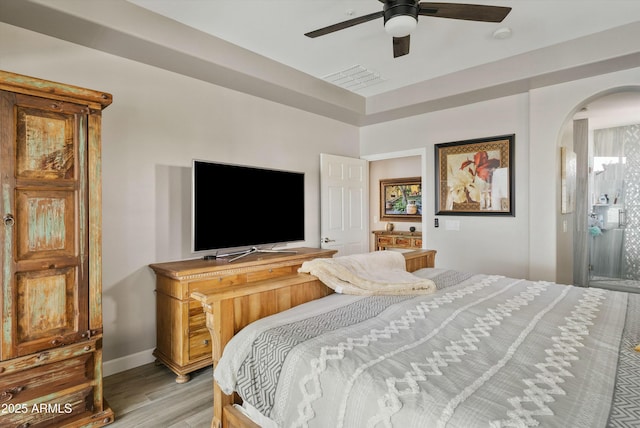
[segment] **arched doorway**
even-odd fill
[[[573,240],[573,263],[574,281],[579,285],[640,292],[640,87],[609,92],[585,101],[573,118],[573,148],[577,154],[578,168],[574,235]]]

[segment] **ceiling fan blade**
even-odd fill
[[[408,54],[410,49],[410,35],[403,37],[393,37],[393,53],[395,58]]]
[[[313,38],[328,34],[337,31],[344,29],[379,18],[383,17],[383,12],[381,11],[354,18],[340,23],[335,24],[319,29],[306,33],[305,32],[305,36]]]
[[[501,22],[508,14],[512,9],[509,7],[505,7],[481,5],[456,3],[419,2],[419,15],[446,18],[475,21],[492,22]]]

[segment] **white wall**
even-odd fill
[[[516,217],[466,217],[439,216],[441,227],[437,229],[433,227],[435,209],[433,196],[428,199],[423,211],[426,247],[437,249],[436,266],[536,279],[567,281],[566,271],[558,266],[558,241],[563,242],[571,238],[558,235],[571,232],[558,230],[560,211],[559,201],[560,149],[564,127],[580,107],[601,96],[640,85],[640,69],[636,68],[532,90],[527,93],[364,127],[360,131],[361,155],[371,156],[380,153],[426,147],[428,172],[425,178],[425,190],[435,189],[434,166],[434,144],[505,134],[515,133]],[[449,231],[444,227],[447,219],[460,221],[460,231]],[[563,262],[564,252],[559,259]]]
[[[529,206],[528,195],[529,173],[527,158],[529,149],[528,132],[528,98],[526,94],[485,102],[361,128],[361,153],[365,155],[426,147],[426,164],[428,169],[423,190],[426,200],[423,210],[426,227],[424,235],[426,247],[437,249],[436,266],[489,273],[499,273],[522,278],[528,274],[528,248],[527,244],[529,225],[528,216]],[[516,217],[439,216],[440,228],[434,228],[435,208],[434,191],[435,187],[434,158],[433,144],[508,134],[515,133]],[[460,231],[446,230],[445,225],[448,220],[460,221]],[[515,245],[504,245],[512,241]]]
[[[0,24],[0,69],[108,92],[113,95],[114,101],[103,113],[103,275],[104,361],[119,360],[118,369],[127,368],[128,362],[118,359],[136,356],[136,365],[151,358],[150,352],[155,346],[155,279],[148,263],[195,257],[189,252],[190,214],[190,167],[192,158],[197,158],[306,172],[306,242],[296,244],[319,247],[319,156],[321,152],[358,157],[358,128],[353,126],[244,94],[4,24]]]
[[[556,195],[547,203],[541,203],[550,192],[559,193],[560,149],[565,121],[572,121],[575,113],[590,101],[601,96],[640,85],[640,68],[628,70],[541,88],[530,91],[530,136],[531,148],[529,161],[532,171],[540,171],[531,182],[530,198],[531,202],[529,251],[529,277],[533,279],[544,279],[557,280],[557,235],[564,232],[558,230],[557,216],[560,212],[559,199]]]

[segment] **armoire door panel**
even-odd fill
[[[78,306],[80,302],[77,289],[77,279],[76,268],[57,269],[20,273],[16,275],[16,303],[15,307],[16,321],[16,340],[14,344],[18,355],[22,355],[57,346],[76,340],[86,328],[80,317],[81,310]]]
[[[73,179],[75,175],[75,163],[76,152],[74,142],[74,115],[23,107],[19,106],[17,110],[16,145],[16,172],[17,178],[57,179]]]
[[[77,254],[76,245],[76,231],[75,222],[76,214],[75,191],[62,191],[40,190],[32,187],[28,190],[17,189],[16,194],[16,213],[15,217],[16,231],[16,262],[33,259],[50,259],[54,257],[72,258]]]

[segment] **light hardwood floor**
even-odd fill
[[[151,363],[104,378],[104,397],[115,413],[115,422],[108,427],[113,428],[209,428],[213,415],[212,402],[213,386],[212,367],[193,372],[189,382],[180,385],[175,382],[176,375],[164,366]]]

